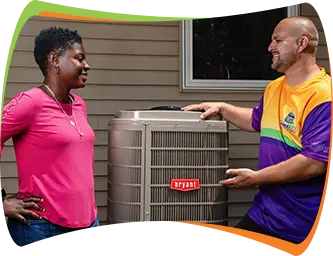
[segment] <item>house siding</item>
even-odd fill
[[[180,22],[132,23],[108,23],[65,20],[58,20],[50,18],[32,17],[24,26],[16,43],[10,67],[5,94],[5,103],[17,94],[41,84],[42,80],[41,73],[34,61],[33,54],[34,38],[42,28],[53,26],[59,26],[77,29],[82,37],[88,60],[92,68],[86,88],[76,91],[86,102],[89,122],[96,134],[95,149],[95,192],[98,209],[98,217],[102,225],[106,223],[107,213],[107,176],[108,124],[116,112],[121,109],[148,108],[161,105],[173,105],[182,106],[203,101],[223,101],[246,107],[255,107],[262,96],[262,92],[235,93],[210,93],[180,92]],[[259,134],[244,132],[231,125],[230,130],[230,160],[229,164],[231,168],[245,167],[256,169],[258,152]],[[229,225],[234,225],[246,212],[251,205],[256,188],[239,190],[230,188],[229,195]],[[8,141],[3,152],[1,167],[1,184],[9,194],[17,192],[17,175],[15,157],[12,141]],[[323,28],[316,11],[308,4],[302,4],[301,9],[301,14],[312,19],[318,27],[320,34],[320,43],[317,55],[319,64],[329,71],[328,53]]]

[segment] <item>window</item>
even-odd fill
[[[263,90],[269,82],[281,75],[271,69],[271,55],[268,51],[268,47],[271,41],[271,36],[275,27],[279,21],[286,17],[299,15],[299,5],[253,13],[224,17],[184,21],[182,23],[181,58],[182,62],[181,67],[181,91],[204,90],[239,90],[246,91]]]

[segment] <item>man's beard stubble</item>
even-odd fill
[[[296,61],[297,60],[286,62],[282,62],[279,57],[276,61],[271,64],[271,68],[275,71],[281,73],[285,73],[285,71],[291,67],[292,66],[293,66]]]

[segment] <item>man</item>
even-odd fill
[[[325,180],[330,144],[331,114],[331,78],[326,74],[324,69],[317,66],[316,61],[316,52],[319,39],[318,32],[312,21],[304,17],[290,17],[281,21],[274,30],[268,50],[273,54],[271,68],[285,75],[271,82],[267,87],[259,105],[253,109],[238,107],[226,103],[209,102],[185,107],[184,111],[197,110],[203,110],[202,119],[211,115],[220,114],[226,119],[242,129],[252,132],[260,132],[259,165],[258,171],[247,169],[228,169],[227,174],[229,178],[219,183],[231,187],[241,188],[259,185],[259,191],[255,197],[252,207],[236,227],[280,238],[295,243],[300,243],[307,237],[315,221],[321,201]]]

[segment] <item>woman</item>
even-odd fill
[[[17,95],[4,109],[1,131],[1,147],[8,139],[13,138],[14,145],[17,162],[19,190],[19,198],[26,198],[31,196],[43,198],[41,205],[46,211],[37,213],[41,216],[41,220],[29,219],[30,225],[28,226],[13,218],[9,218],[8,223],[9,231],[15,243],[21,246],[56,235],[87,227],[98,226],[97,211],[94,195],[94,180],[93,176],[94,160],[94,133],[87,121],[86,105],[82,99],[71,92],[71,90],[85,87],[89,68],[80,35],[74,30],[52,27],[41,31],[35,40],[34,57],[43,74],[44,80],[42,85]]]

